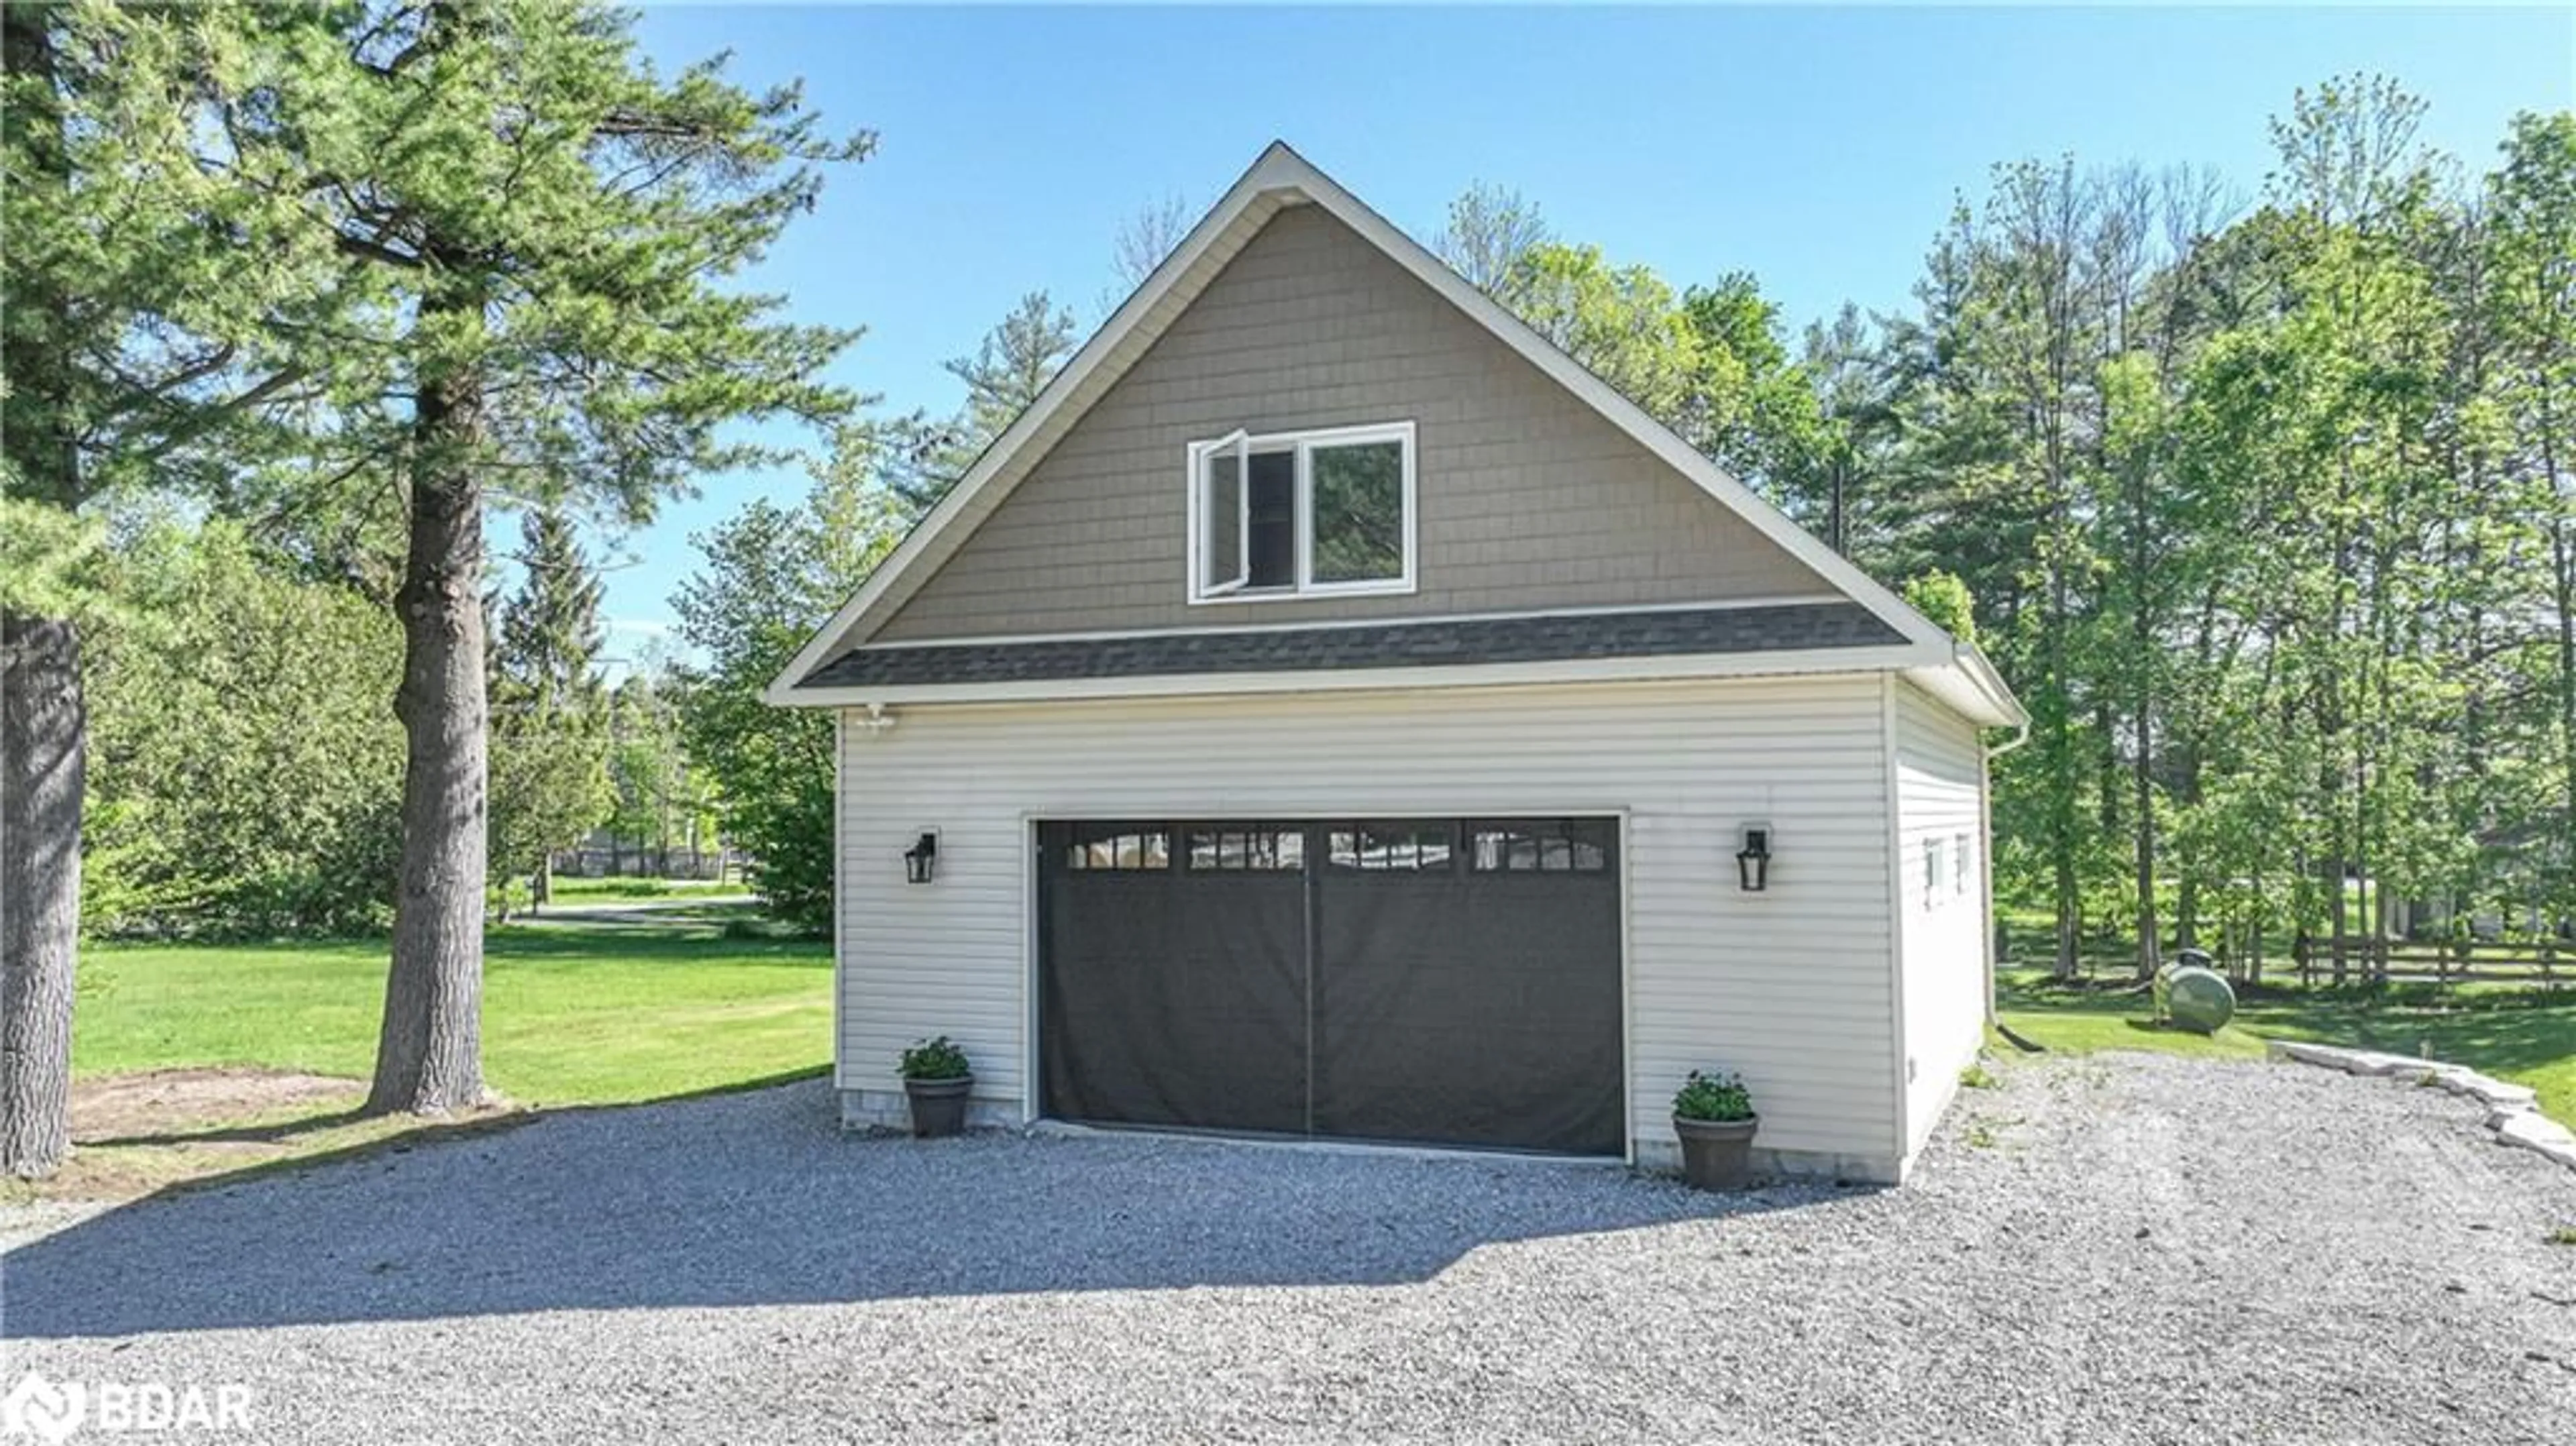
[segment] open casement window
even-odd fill
[[[1412,423],[1260,436],[1239,431],[1191,446],[1191,601],[1285,597],[1314,594],[1411,591],[1413,584],[1415,521]]]
[[[1249,434],[1239,429],[1225,438],[1193,447],[1198,538],[1197,596],[1216,597],[1236,592],[1249,583],[1249,562],[1245,541],[1249,528],[1249,490],[1245,484],[1249,458]]]

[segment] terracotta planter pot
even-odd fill
[[[953,1136],[961,1132],[965,1124],[973,1077],[969,1075],[946,1079],[908,1079],[904,1082],[912,1123],[912,1133],[917,1139]]]
[[[1711,1191],[1730,1191],[1744,1189],[1752,1180],[1750,1148],[1758,1127],[1758,1117],[1737,1121],[1710,1121],[1676,1118],[1672,1122],[1682,1148],[1685,1180],[1695,1188]]]

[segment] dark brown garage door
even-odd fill
[[[1609,1154],[1623,1151],[1618,829],[1613,818],[1078,822],[1040,824],[1040,1043],[1043,1107],[1050,1116],[1093,1123]]]

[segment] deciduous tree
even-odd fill
[[[817,710],[773,708],[762,699],[766,687],[900,539],[909,513],[882,485],[872,434],[853,428],[830,465],[818,469],[810,496],[792,509],[757,500],[696,542],[705,560],[673,598],[682,636],[706,661],[687,675],[678,714],[687,752],[713,781],[724,836],[754,859],[753,883],[775,915],[816,928],[830,922],[833,867],[834,720]]]
[[[1434,236],[1430,248],[1472,285],[1508,303],[1522,268],[1530,254],[1553,239],[1540,209],[1513,190],[1477,181],[1450,202],[1442,229]]]

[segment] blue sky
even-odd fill
[[[1903,306],[1927,244],[1961,191],[1979,192],[1992,163],[2025,156],[2216,165],[2253,195],[2269,162],[2265,124],[2301,85],[2354,69],[2392,73],[2430,102],[2427,139],[2483,168],[2513,111],[2576,106],[2576,10],[2080,9],[945,9],[707,5],[649,7],[639,33],[665,67],[731,49],[736,79],[761,86],[802,75],[810,101],[834,124],[877,131],[878,155],[834,177],[819,209],[794,226],[753,284],[788,296],[796,319],[867,328],[836,376],[898,408],[953,408],[960,394],[938,363],[965,352],[1026,290],[1046,288],[1091,324],[1102,314],[1112,237],[1121,220],[1166,195],[1203,209],[1273,137],[1285,139],[1388,217],[1422,235],[1436,228],[1448,199],[1478,178],[1510,185],[1541,206],[1557,232],[1687,282],[1748,268],[1800,327],[1851,300],[1880,309]],[[627,655],[669,623],[668,595],[696,560],[688,539],[756,496],[801,493],[801,473],[717,478],[614,547],[605,608]]]

